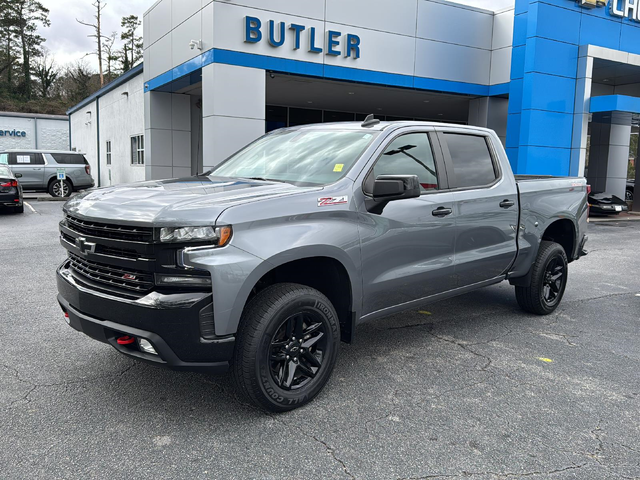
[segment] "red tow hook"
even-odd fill
[[[120,337],[117,339],[117,343],[121,345],[127,345],[131,344],[135,342],[135,338],[127,335]]]
[[[68,312],[64,312],[64,316],[65,318],[69,318],[69,316]]]

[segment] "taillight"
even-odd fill
[[[18,182],[15,180],[5,183],[1,184],[0,183],[0,187],[16,187],[18,186]]]
[[[87,175],[90,175],[90,165],[85,165],[85,171]]]
[[[591,194],[591,187],[588,183],[586,186],[587,193],[588,195]]]
[[[591,194],[591,187],[588,183],[586,186],[587,195]],[[587,213],[587,217],[589,217],[590,213],[590,210],[591,204],[588,203]]]

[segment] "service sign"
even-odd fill
[[[57,179],[60,180],[65,180],[66,178],[66,173],[64,168],[58,168],[57,171]]]
[[[26,131],[16,130],[17,129],[7,130],[1,130],[0,128],[0,136],[13,137],[26,137],[27,133]]]

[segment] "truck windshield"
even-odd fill
[[[222,177],[248,178],[284,182],[300,186],[319,186],[333,183],[345,175],[377,135],[377,132],[328,129],[304,129],[295,131],[285,130],[266,135],[229,158],[220,165],[209,171],[207,175]]]

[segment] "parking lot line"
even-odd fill
[[[24,204],[30,208],[33,213],[37,213],[37,212],[29,203],[25,202],[23,202]]]

